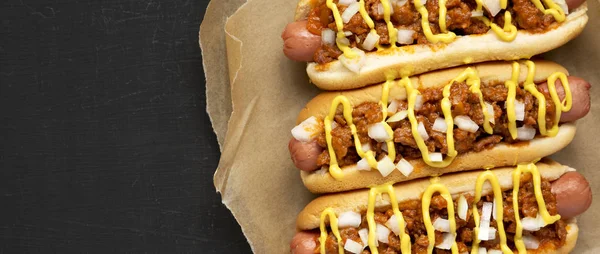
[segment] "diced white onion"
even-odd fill
[[[353,227],[359,227],[361,223],[362,219],[360,214],[353,211],[349,211],[342,213],[339,215],[338,222],[338,227],[342,228]]]
[[[369,233],[367,228],[362,228],[364,229],[360,229],[358,232],[359,235],[363,244],[363,247],[366,247],[368,244],[368,235]]]
[[[489,11],[492,16],[496,16],[500,11],[501,9],[499,0],[483,0],[483,6]]]
[[[326,29],[324,29],[321,31],[321,35],[322,41],[324,44],[331,45],[335,44],[336,40],[336,35],[334,30],[328,28]]]
[[[403,120],[407,117],[408,113],[408,111],[407,110],[403,110],[396,113],[385,121],[388,122],[397,122]]]
[[[344,45],[349,45],[350,43],[349,39],[345,37],[337,37],[336,35],[336,42],[341,44]]]
[[[443,160],[443,158],[442,153],[436,152],[434,152],[429,154],[429,157],[432,162],[442,162]]]
[[[360,7],[359,3],[357,2],[353,2],[355,3],[350,4],[344,11],[341,16],[343,21],[343,23],[348,23],[353,16],[359,11]]]
[[[388,150],[387,143],[382,143],[381,148],[381,150],[386,152],[387,154],[388,152]]]
[[[481,220],[480,223],[479,227],[478,236],[477,236],[479,240],[486,241],[489,239],[490,221],[488,220]]]
[[[494,108],[490,103],[486,102],[485,101],[486,108],[487,106],[487,111],[490,117],[489,122],[493,124],[495,124],[495,119]]]
[[[459,218],[466,221],[467,214],[468,210],[468,204],[466,198],[462,195],[460,195],[457,201],[457,213]]]
[[[392,0],[392,4],[395,4],[397,6],[401,6],[405,5],[408,1],[409,0]]]
[[[450,250],[455,240],[455,235],[451,233],[444,233],[443,236],[443,241],[439,244],[435,246],[435,247],[439,249]]]
[[[515,109],[516,120],[521,121],[523,121],[525,116],[525,106],[523,102],[519,101],[515,101],[514,107]]]
[[[491,220],[491,216],[493,205],[493,203],[489,202],[483,202],[482,211],[482,218],[480,219],[489,221]]]
[[[492,227],[489,227],[488,236],[488,240],[494,240],[496,237],[496,230],[497,232],[496,228]]]
[[[562,8],[565,14],[569,14],[569,12],[568,5],[567,5],[565,0],[554,0],[554,4],[555,3],[560,7]]]
[[[347,239],[345,244],[344,247],[345,250],[355,254],[357,254],[361,253],[363,249],[363,245],[354,241],[350,239]]]
[[[432,127],[432,129],[439,132],[446,133],[447,131],[447,125],[444,118],[437,117]]]
[[[395,168],[395,166],[393,162],[389,157],[390,156],[385,156],[384,158],[379,161],[378,160],[377,167],[378,171],[380,172],[383,177],[387,177]]]
[[[397,38],[398,43],[403,44],[411,44],[414,42],[414,38],[413,38],[415,31],[410,29],[398,29]]]
[[[422,5],[425,5],[427,2],[427,0],[422,0],[420,1]]]
[[[522,226],[524,230],[531,231],[537,231],[541,228],[545,226],[546,224],[542,217],[541,217],[539,213],[538,213],[536,217],[537,218],[526,217],[521,220]]]
[[[380,1],[380,3],[378,3],[377,8],[377,14],[382,15],[384,15],[384,10],[383,5]],[[390,5],[390,15],[394,13],[394,8]],[[389,2],[390,3],[391,5],[391,2]]]
[[[412,172],[413,172],[414,168],[408,161],[403,158],[396,164],[396,167],[403,175],[408,177]]]
[[[339,0],[338,4],[339,3],[341,5],[347,6],[357,2],[356,0]]]
[[[527,249],[538,249],[540,243],[536,237],[534,236],[529,235],[525,235],[521,237],[526,248]]]
[[[385,226],[389,228],[395,235],[399,235],[400,233],[400,228],[398,222],[398,221],[395,215],[392,215],[385,224]]]
[[[360,70],[364,64],[366,58],[365,56],[365,52],[357,48],[351,48],[352,52],[353,52],[358,55],[357,56],[353,58],[347,58],[343,53],[339,58],[340,62],[347,68],[351,71],[358,74]],[[347,41],[349,39],[345,38],[343,38]]]
[[[362,44],[363,49],[370,51],[374,49],[376,45],[380,38],[380,36],[375,32],[370,32],[367,36]]]
[[[361,41],[361,39],[359,37],[355,35],[355,39],[356,43],[360,43]]]
[[[416,110],[420,110],[422,108],[423,104],[423,96],[421,95],[417,95],[415,100],[415,104],[414,109]]]
[[[399,104],[398,100],[392,100],[389,104],[387,110],[388,114],[393,114],[397,112]]]
[[[478,254],[487,254],[487,249],[484,247],[479,247],[478,252]]]
[[[517,129],[517,140],[531,140],[535,137],[536,133],[536,129],[533,128],[529,126],[526,125],[518,128]]]
[[[494,197],[492,211],[492,216],[495,221],[496,219],[497,213],[498,211],[496,209],[496,200]]]
[[[356,168],[358,170],[368,171],[372,169],[371,168],[366,158],[362,158],[362,159],[358,161],[356,165],[357,165]]]
[[[446,219],[444,219],[440,217],[438,217],[433,223],[433,228],[434,226],[435,230],[442,232],[450,232],[450,222]]]
[[[473,10],[471,13],[471,17],[482,17],[483,15],[483,11],[479,11]]]
[[[332,130],[338,127],[339,125],[337,122],[333,121],[331,123],[331,128]]]
[[[298,125],[294,127],[291,131],[292,136],[297,140],[303,142],[307,142],[312,140],[316,135],[318,133],[322,130],[321,126],[317,120],[316,117],[312,116],[302,122]]]
[[[386,130],[384,123],[380,122],[373,124],[368,127],[368,136],[373,139],[374,139],[378,142],[384,142],[391,138]]]
[[[504,253],[500,250],[495,249],[491,249],[486,253],[489,254],[502,254]]]
[[[366,152],[367,151],[371,150],[371,146],[370,143],[365,143],[361,145],[362,150]]]
[[[384,243],[389,243],[389,239],[388,238],[391,231],[386,227],[380,224],[376,224],[376,232],[378,241]]]
[[[351,36],[353,33],[350,31],[344,31],[344,35],[347,37]]]
[[[429,138],[429,136],[425,128],[423,123],[419,121],[417,129],[419,134],[423,140],[428,140]]]
[[[457,125],[459,129],[469,132],[474,133],[479,129],[479,126],[469,117],[465,115],[459,115],[461,116],[456,116],[454,119],[455,124]]]

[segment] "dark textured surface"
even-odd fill
[[[219,158],[218,146],[205,110],[204,79],[197,34],[208,0],[156,0],[144,1],[122,0],[83,1],[73,0],[4,0],[0,5],[1,32],[0,37],[0,144],[0,253],[248,253],[249,248],[235,220],[223,205],[213,186],[212,177]]]

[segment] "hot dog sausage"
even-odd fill
[[[315,141],[309,142],[303,142],[299,141],[292,137],[288,146],[291,156],[292,160],[297,168],[306,171],[312,171],[318,169],[317,162],[317,158],[323,150]]]
[[[290,247],[291,253],[296,254],[314,254],[317,246],[317,242],[318,234],[317,232],[308,231],[302,231],[295,234],[291,242]]]
[[[569,75],[568,79],[572,93],[573,103],[571,110],[567,112],[561,113],[561,122],[568,122],[576,120],[581,118],[589,112],[590,108],[590,101],[589,90],[591,86],[588,82],[583,79]],[[561,84],[561,80],[557,80],[555,86],[561,102],[564,98],[564,90]],[[547,83],[543,83],[537,86],[542,91],[548,92]]]
[[[282,38],[284,41],[284,46],[283,50],[285,55],[291,60],[305,62],[312,62],[314,54],[321,45],[321,36],[310,33],[307,29],[307,20],[293,22],[287,25],[282,34]],[[569,10],[575,9],[581,5],[586,0],[565,0]]]
[[[311,62],[313,58],[314,52],[320,47],[321,43],[321,37],[317,35],[310,33],[307,29],[307,21],[297,21],[287,25],[281,36],[284,41],[283,53],[290,59],[296,61],[307,62]]]
[[[586,211],[590,207],[592,200],[592,193],[588,182],[583,175],[577,172],[568,172],[552,183],[551,191],[555,195],[556,199],[558,212],[562,218],[572,218]]]
[[[568,7],[569,11],[573,10],[577,8],[582,5],[585,0],[566,0],[566,3]]]
[[[588,82],[580,78],[569,75],[568,79],[572,94],[572,99],[573,103],[570,111],[562,113],[560,122],[570,122],[584,117],[590,111],[590,99],[589,90],[591,86]],[[314,142],[306,143],[298,141],[292,137],[289,143],[289,148],[292,159],[297,168],[306,171],[312,171],[319,168],[316,162],[317,158],[323,149]],[[561,100],[564,98],[564,90],[560,84],[560,80],[557,80],[556,85],[558,95]],[[538,84],[538,88],[547,92],[547,83]]]

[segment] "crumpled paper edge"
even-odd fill
[[[221,153],[224,145],[229,119],[233,109],[230,87],[231,82],[229,68],[232,68],[232,61],[227,58],[215,58],[220,60],[215,64],[210,64],[206,62],[206,56],[226,52],[226,37],[224,32],[222,36],[210,36],[208,35],[220,34],[215,30],[220,30],[224,31],[225,24],[231,15],[237,11],[236,5],[240,6],[245,3],[245,0],[220,0],[216,1],[210,1],[207,7],[204,18],[199,28],[198,40],[201,51],[206,84],[213,83],[219,84],[211,88],[217,88],[217,90],[210,90],[208,84],[205,88],[206,100],[206,110],[217,138],[218,143]]]

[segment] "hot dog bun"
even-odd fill
[[[408,160],[415,170],[408,176],[403,175],[400,171],[395,170],[385,178],[377,170],[365,171],[356,169],[356,164],[343,167],[344,176],[340,179],[334,179],[327,171],[319,170],[311,172],[302,171],[301,176],[305,185],[311,192],[318,193],[336,192],[362,188],[389,182],[401,182],[423,177],[461,171],[514,165],[550,155],[567,146],[573,139],[576,132],[575,123],[564,123],[559,126],[558,134],[553,137],[543,137],[539,136],[530,141],[513,144],[500,143],[492,148],[478,152],[470,152],[458,155],[450,165],[446,167],[438,168],[429,166],[421,159]],[[319,95],[309,102],[299,115],[297,122],[299,123],[312,116],[323,118],[327,115],[330,109],[330,104],[334,97],[341,94],[346,96],[353,106],[366,101],[378,101],[381,97],[381,85],[354,90],[324,93]],[[455,68],[431,72],[410,78],[413,84],[419,84],[419,88],[437,88],[447,84],[467,67],[463,66]],[[504,81],[510,79],[512,68],[510,64],[505,62],[491,62],[469,66],[477,70],[482,83],[492,81]],[[535,61],[536,71],[533,82],[541,82],[554,72],[568,73],[566,69],[555,63],[547,61]],[[390,98],[402,100],[406,98],[406,93],[404,88],[394,86],[390,91]],[[527,72],[527,66],[521,65],[519,82],[524,82]]]
[[[361,190],[322,196],[314,200],[305,207],[300,213],[297,218],[296,225],[298,231],[303,231],[319,229],[321,221],[321,213],[326,209],[332,209],[337,218],[342,212],[352,211],[362,214],[366,213],[369,200],[369,190]],[[460,195],[465,194],[475,195],[475,183],[479,175],[483,171],[473,171],[447,175],[440,177],[438,182],[445,186],[454,200]],[[421,179],[394,185],[394,191],[396,200],[398,204],[408,201],[421,199],[425,191],[431,183],[430,179]],[[567,233],[565,244],[558,249],[554,249],[553,246],[543,245],[532,253],[569,253],[575,246],[578,235],[578,229],[575,218],[565,219]],[[544,159],[536,164],[541,178],[551,181],[555,181],[565,174],[576,170],[548,159]],[[502,191],[511,190],[513,187],[513,178],[512,173],[515,167],[505,167],[492,170],[497,178]],[[375,202],[375,211],[384,211],[391,208],[390,200],[388,195],[382,195],[383,198],[377,198]],[[491,193],[491,187],[487,182],[482,189],[482,196],[487,195]],[[325,217],[325,225],[329,224],[329,217]]]
[[[318,64],[314,62],[310,62],[307,67],[307,72],[310,79],[315,85],[324,90],[344,90],[362,87],[380,82],[385,81],[384,71],[392,69],[411,75],[415,75],[435,70],[466,64],[497,60],[512,60],[529,58],[535,55],[540,54],[559,47],[574,38],[582,32],[588,20],[587,11],[587,5],[585,2],[566,16],[566,20],[555,27],[543,33],[531,33],[520,29],[514,41],[506,42],[499,39],[492,33],[477,35],[458,36],[456,40],[450,43],[426,44],[409,45],[377,52],[370,52],[366,54],[365,62],[359,74],[350,71],[337,60],[326,64]],[[301,20],[306,18],[310,10],[324,2],[324,0],[301,0],[297,6],[295,20]]]

